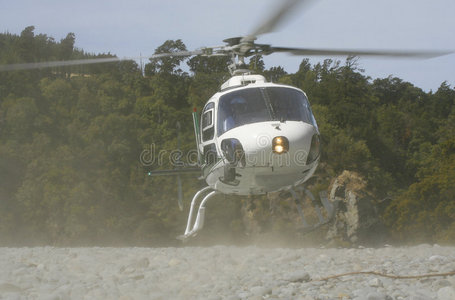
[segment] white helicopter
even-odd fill
[[[234,76],[222,85],[221,90],[209,99],[202,112],[201,121],[199,125],[197,114],[193,113],[196,141],[203,175],[208,186],[197,192],[192,201],[185,234],[180,238],[185,239],[196,234],[202,227],[204,222],[205,204],[218,193],[242,195],[262,195],[273,191],[290,190],[295,197],[294,189],[312,176],[318,164],[320,155],[320,141],[318,127],[306,95],[302,90],[289,86],[267,82],[263,76],[244,73]],[[191,227],[195,205],[202,198],[194,225]],[[334,210],[325,198],[323,204],[330,213]],[[322,218],[320,224],[327,221]]]
[[[277,191],[289,191],[295,199],[305,228],[315,228],[331,220],[334,214],[334,207],[323,194],[320,202],[327,213],[323,215],[320,204],[308,190],[303,189],[313,204],[319,220],[315,225],[309,225],[305,220],[300,204],[302,199],[295,191],[312,176],[318,165],[320,157],[320,133],[306,94],[301,90],[291,86],[267,82],[263,76],[253,74],[245,67],[244,58],[256,55],[267,55],[277,52],[285,52],[296,55],[311,56],[374,56],[430,58],[451,53],[442,51],[349,50],[316,49],[276,47],[270,45],[254,43],[258,36],[272,31],[296,5],[306,1],[296,0],[287,0],[250,35],[223,40],[227,45],[214,47],[206,47],[195,50],[155,54],[148,58],[153,59],[175,56],[230,56],[233,62],[228,66],[232,77],[223,84],[218,92],[209,99],[202,110],[200,122],[196,111],[192,112],[198,156],[198,164],[207,185],[195,194],[191,203],[186,229],[180,239],[185,240],[195,235],[203,228],[206,203],[217,194],[252,195],[262,195]],[[6,65],[0,66],[0,71],[8,71],[98,63],[113,62],[125,59],[113,58],[90,59]],[[176,175],[194,170],[175,169],[150,172],[149,175]],[[194,222],[194,214],[198,202],[199,206]]]

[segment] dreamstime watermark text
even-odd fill
[[[257,139],[257,145],[259,150],[249,151],[246,153],[242,153],[243,157],[239,161],[244,161],[246,166],[305,166],[307,161],[308,153],[305,149],[298,149],[291,152],[280,154],[273,153],[271,150],[270,142],[263,137],[261,139]],[[154,166],[158,167],[163,166],[172,166],[173,168],[194,167],[198,166],[198,153],[197,149],[192,149],[186,152],[180,149],[166,150],[161,149],[157,151],[157,147],[155,144],[151,144],[150,146],[142,151],[139,158],[142,165],[148,167]],[[205,161],[211,161],[215,162],[220,155],[216,151],[212,150],[207,153],[201,153]]]

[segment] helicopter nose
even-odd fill
[[[317,131],[312,125],[301,122],[287,122],[285,123],[280,123],[278,127],[276,124],[252,124],[248,130],[248,134],[244,134],[239,139],[245,152],[246,164],[250,166],[282,166],[287,165],[304,166],[314,162],[319,156],[319,136]]]

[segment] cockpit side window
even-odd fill
[[[202,139],[203,141],[207,141],[213,139],[214,137],[214,121],[213,123],[214,115],[214,103],[210,101],[205,107],[203,111],[201,121]]]

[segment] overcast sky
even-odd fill
[[[274,10],[280,0],[134,0],[123,1],[119,0],[39,0],[0,0],[0,31],[18,34],[27,26],[35,25],[35,34],[43,33],[60,40],[70,31],[76,34],[76,47],[92,53],[110,52],[120,57],[131,57],[150,54],[167,39],[182,39],[188,49],[221,45],[223,39],[248,34]],[[382,0],[378,1],[356,0],[314,0],[311,6],[299,6],[274,32],[260,36],[257,42],[278,46],[364,49],[455,50],[455,0]],[[444,80],[455,87],[455,53],[445,56],[426,60],[362,58],[358,61],[367,75],[373,78],[384,78],[390,75],[396,76],[427,91],[437,89]],[[281,54],[274,54],[265,58],[266,68],[281,65],[289,73],[296,72],[303,57]],[[312,57],[311,63],[322,61],[328,57]],[[343,61],[344,57],[336,57]]]

